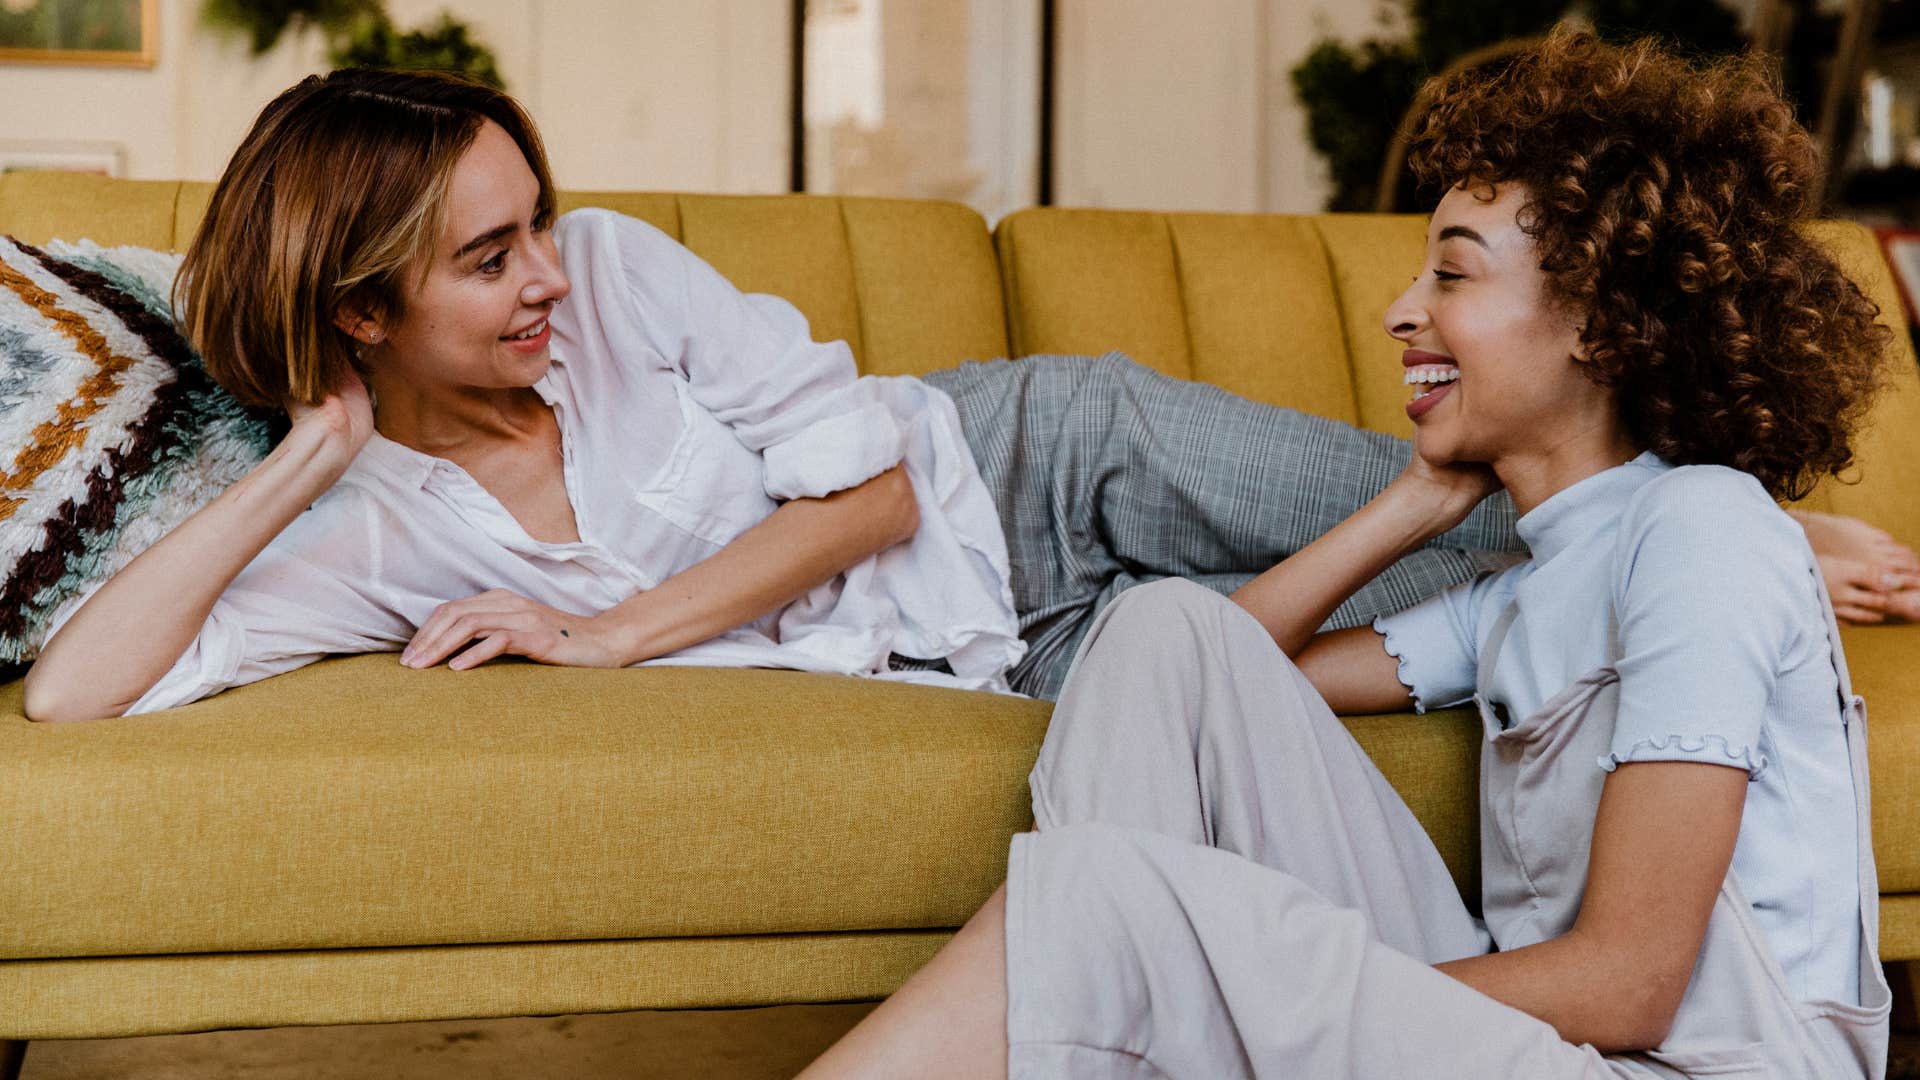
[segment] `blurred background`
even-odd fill
[[[1404,133],[1421,115],[1416,91],[1426,76],[1457,67],[1493,66],[1560,21],[1574,21],[1616,38],[1651,32],[1704,56],[1757,48],[1774,64],[1829,165],[1821,196],[1827,213],[1875,225],[1913,305],[1920,306],[1920,0],[455,0],[0,0],[0,169],[61,168],[139,178],[213,180],[261,105],[304,75],[347,64],[455,68],[503,86],[529,106],[546,136],[557,182],[568,189],[759,193],[803,191],[956,199],[994,220],[1027,205],[1285,213],[1422,209],[1403,168]]]
[[[1759,46],[1776,56],[1804,118],[1831,147],[1833,208],[1889,226],[1920,227],[1920,0],[1262,0],[456,0],[0,0],[0,168],[73,167],[139,178],[213,179],[261,104],[301,76],[342,62],[457,67],[499,82],[529,105],[547,137],[558,182],[567,188],[763,192],[806,190],[926,196],[964,200],[992,218],[1031,203],[1166,209],[1293,212],[1396,206],[1379,181],[1421,78],[1454,64],[1497,59],[1501,43],[1538,34],[1567,17],[1612,34],[1657,32],[1707,54]]]

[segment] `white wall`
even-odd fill
[[[1058,7],[1055,198],[1061,205],[1235,211],[1314,212],[1322,208],[1328,188],[1324,165],[1306,142],[1306,115],[1294,95],[1289,72],[1319,40],[1330,37],[1354,41],[1383,32],[1378,7],[1370,0],[1060,0]]]
[[[1377,31],[1378,8],[1367,0],[1060,0],[1054,197],[1066,205],[1298,212],[1318,210],[1326,188],[1323,166],[1305,144],[1305,115],[1293,98],[1288,70],[1326,34],[1355,40]],[[547,140],[557,180],[564,187],[760,192],[785,190],[789,173],[790,0],[455,0],[451,5],[496,52],[509,87],[532,110]],[[199,25],[200,0],[162,0],[159,60],[154,69],[0,66],[0,138],[108,140],[124,145],[131,177],[214,179],[261,105],[305,74],[325,68],[324,49],[316,35],[288,38],[263,58],[249,57],[244,40]],[[447,0],[388,0],[397,21],[407,26],[434,17]]]
[[[573,188],[745,191],[785,190],[788,176],[789,0],[461,0],[453,6],[495,52],[508,88],[530,108],[543,131],[558,184]],[[260,108],[277,92],[327,65],[318,35],[287,36],[264,57],[251,57],[244,39],[199,24],[199,0],[161,0],[159,59],[153,69],[0,66],[0,139],[101,139],[125,146],[128,175],[141,178],[215,178]],[[448,5],[441,0],[389,0],[389,10],[403,27],[426,21]]]

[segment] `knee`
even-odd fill
[[[1104,633],[1170,640],[1170,634],[1196,648],[1213,648],[1242,639],[1257,645],[1271,645],[1271,639],[1262,626],[1244,609],[1220,593],[1184,578],[1168,578],[1138,585],[1121,592],[1108,606]]]
[[[1111,620],[1163,624],[1217,616],[1222,606],[1234,607],[1224,596],[1188,579],[1172,577],[1133,586],[1120,593],[1110,604]]]

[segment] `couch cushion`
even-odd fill
[[[962,923],[1004,876],[1007,837],[1030,822],[1024,783],[1050,711],[1045,703],[996,695],[788,672],[666,668],[597,671],[500,662],[467,672],[407,670],[384,654],[328,661],[168,712],[86,724],[36,725],[19,716],[19,683],[0,693],[0,959],[944,927]]]
[[[0,174],[0,232],[37,245],[56,239],[76,240],[90,239],[104,245],[133,245],[162,249],[175,247],[174,222],[182,183],[175,181],[136,181],[62,172],[31,170]]]
[[[1860,517],[1887,529],[1908,544],[1920,546],[1920,368],[1916,368],[1913,339],[1903,326],[1903,308],[1890,270],[1871,231],[1855,223],[1821,222],[1814,229],[1814,235],[1831,249],[1840,263],[1882,311],[1882,321],[1897,328],[1886,362],[1887,387],[1853,442],[1857,463],[1842,479],[1825,481],[1809,503],[1841,513]]]
[[[1004,218],[995,231],[1015,352],[1100,354],[1116,349],[1169,375],[1206,381],[1253,399],[1353,422],[1358,418],[1328,259],[1310,218],[1269,215],[1179,214],[1029,208]]]
[[[997,695],[787,672],[652,668],[608,672],[500,662],[468,672],[402,670],[390,654],[332,660],[169,712],[90,724],[37,726],[19,716],[20,684],[0,688],[0,848],[0,959],[950,927],[960,924],[1003,878],[1007,837],[1031,823],[1025,779],[1045,731],[1049,704]],[[1907,812],[1920,796],[1920,671],[1904,660],[1920,648],[1920,626],[1846,630],[1858,690],[1869,697],[1876,842],[1883,892],[1920,891],[1920,831]],[[1348,726],[1437,843],[1465,896],[1476,896],[1478,723],[1467,710],[1348,718]]]
[[[19,683],[0,691],[0,898],[0,959],[957,927],[1003,879],[1007,838],[1031,822],[1025,779],[1045,731],[1049,704],[1005,696],[788,672],[663,668],[599,671],[500,662],[467,672],[403,670],[391,654],[332,660],[173,711],[88,724],[36,725],[19,716]],[[1475,727],[1458,713],[1355,719],[1353,727],[1449,854],[1463,883],[1473,880]]]
[[[1920,823],[1913,811],[1920,806],[1920,661],[1920,625],[1843,628],[1843,643],[1856,692],[1866,699],[1874,842],[1882,893],[1920,892]]]

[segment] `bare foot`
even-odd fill
[[[1850,624],[1872,624],[1890,621],[1908,622],[1920,620],[1920,556],[1882,529],[1855,518],[1813,511],[1789,510],[1789,514],[1802,526],[1817,558],[1838,618]]]

